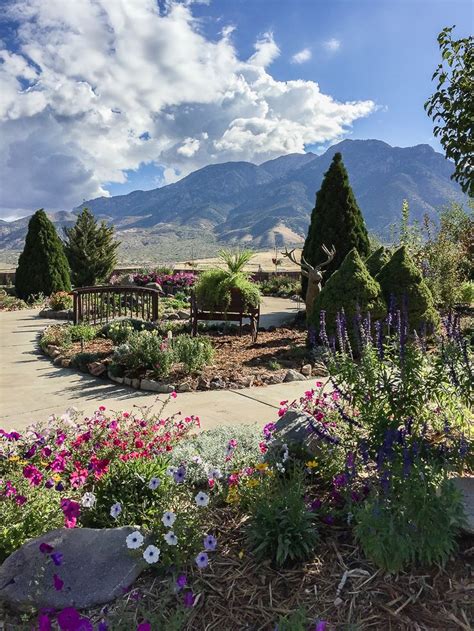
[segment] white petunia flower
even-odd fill
[[[178,541],[178,539],[174,532],[170,531],[163,536],[165,540],[168,545],[173,546],[177,545]]]
[[[149,545],[144,551],[143,553],[143,557],[147,563],[152,564],[158,562],[160,555],[160,549],[153,545]]]
[[[191,459],[195,464],[200,465],[203,463],[202,458],[198,455],[196,455],[191,458]]]
[[[91,508],[95,505],[96,501],[96,496],[91,492],[86,492],[83,496],[81,502],[82,506],[86,508]]]
[[[222,474],[221,470],[217,468],[213,468],[210,472],[210,477],[213,479],[217,480],[222,478]]]
[[[163,515],[161,520],[164,525],[168,527],[172,527],[176,519],[176,515],[172,512],[170,511],[166,511]]]
[[[113,518],[117,518],[120,514],[122,512],[122,508],[120,502],[119,504],[118,502],[113,505],[112,506],[110,510],[110,514]]]
[[[152,477],[148,484],[148,488],[152,490],[156,490],[161,484],[161,482],[160,478],[156,477]]]
[[[166,473],[172,478],[177,470],[177,468],[173,466],[171,466],[167,468]]]
[[[208,505],[209,501],[209,496],[205,493],[201,491],[195,497],[195,501],[198,507],[205,507]]]
[[[127,548],[132,549],[136,549],[142,546],[144,539],[143,535],[138,531],[136,531],[129,534],[126,538],[126,540]]]

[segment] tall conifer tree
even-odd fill
[[[69,291],[71,287],[69,269],[63,246],[54,226],[47,216],[43,209],[39,209],[30,219],[24,249],[20,256],[15,277],[15,286],[18,297],[26,299],[33,295],[41,293],[47,296],[58,291]]]
[[[358,206],[349,182],[348,174],[343,163],[341,153],[336,153],[328,170],[325,174],[321,187],[316,196],[316,204],[311,215],[311,220],[303,250],[303,256],[312,265],[321,264],[325,259],[325,255],[322,249],[323,244],[330,248],[333,244],[336,249],[336,255],[326,270],[326,279],[339,267],[350,250],[355,248],[363,259],[370,254],[370,246],[367,232],[362,214]],[[303,295],[305,294],[307,281],[302,277]]]
[[[76,224],[70,228],[65,228],[66,241],[65,250],[71,269],[73,285],[78,286],[93,286],[108,279],[117,263],[117,249],[120,243],[114,240],[114,227],[109,227],[103,221],[99,224],[90,211],[85,207],[79,215]]]

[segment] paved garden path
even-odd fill
[[[39,333],[50,321],[38,317],[36,310],[0,313],[0,428],[21,430],[32,422],[47,419],[51,413],[62,413],[70,406],[89,414],[102,404],[113,410],[131,410],[135,406],[150,406],[156,403],[156,395],[138,391],[68,369],[58,368],[38,350],[36,340]],[[289,383],[231,391],[206,391],[179,394],[176,400],[171,401],[168,409],[173,412],[180,410],[186,415],[194,414],[200,416],[204,429],[223,424],[250,423],[255,422],[264,423],[275,419],[279,400],[298,398],[305,389],[305,382]],[[296,313],[296,304],[284,299],[266,298],[262,306],[262,326],[279,325]]]

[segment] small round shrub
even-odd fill
[[[179,335],[174,339],[172,347],[175,357],[175,361],[182,363],[187,372],[195,372],[200,370],[206,365],[210,364],[214,357],[214,348],[210,340],[206,338],[194,337],[187,335]]]
[[[51,308],[55,311],[71,309],[73,305],[73,299],[71,295],[67,292],[63,291],[59,291],[51,295],[49,299],[49,304]]]

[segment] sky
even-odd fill
[[[473,3],[465,0],[0,0],[0,218],[9,219],[26,215],[41,207],[50,211],[69,210],[88,199],[150,189],[169,184],[210,163],[244,160],[260,163],[286,153],[310,151],[320,153],[343,138],[376,138],[400,147],[426,143],[441,150],[422,105],[433,91],[431,76],[440,60],[436,37],[443,27],[456,24],[456,35],[463,38],[473,31]]]

